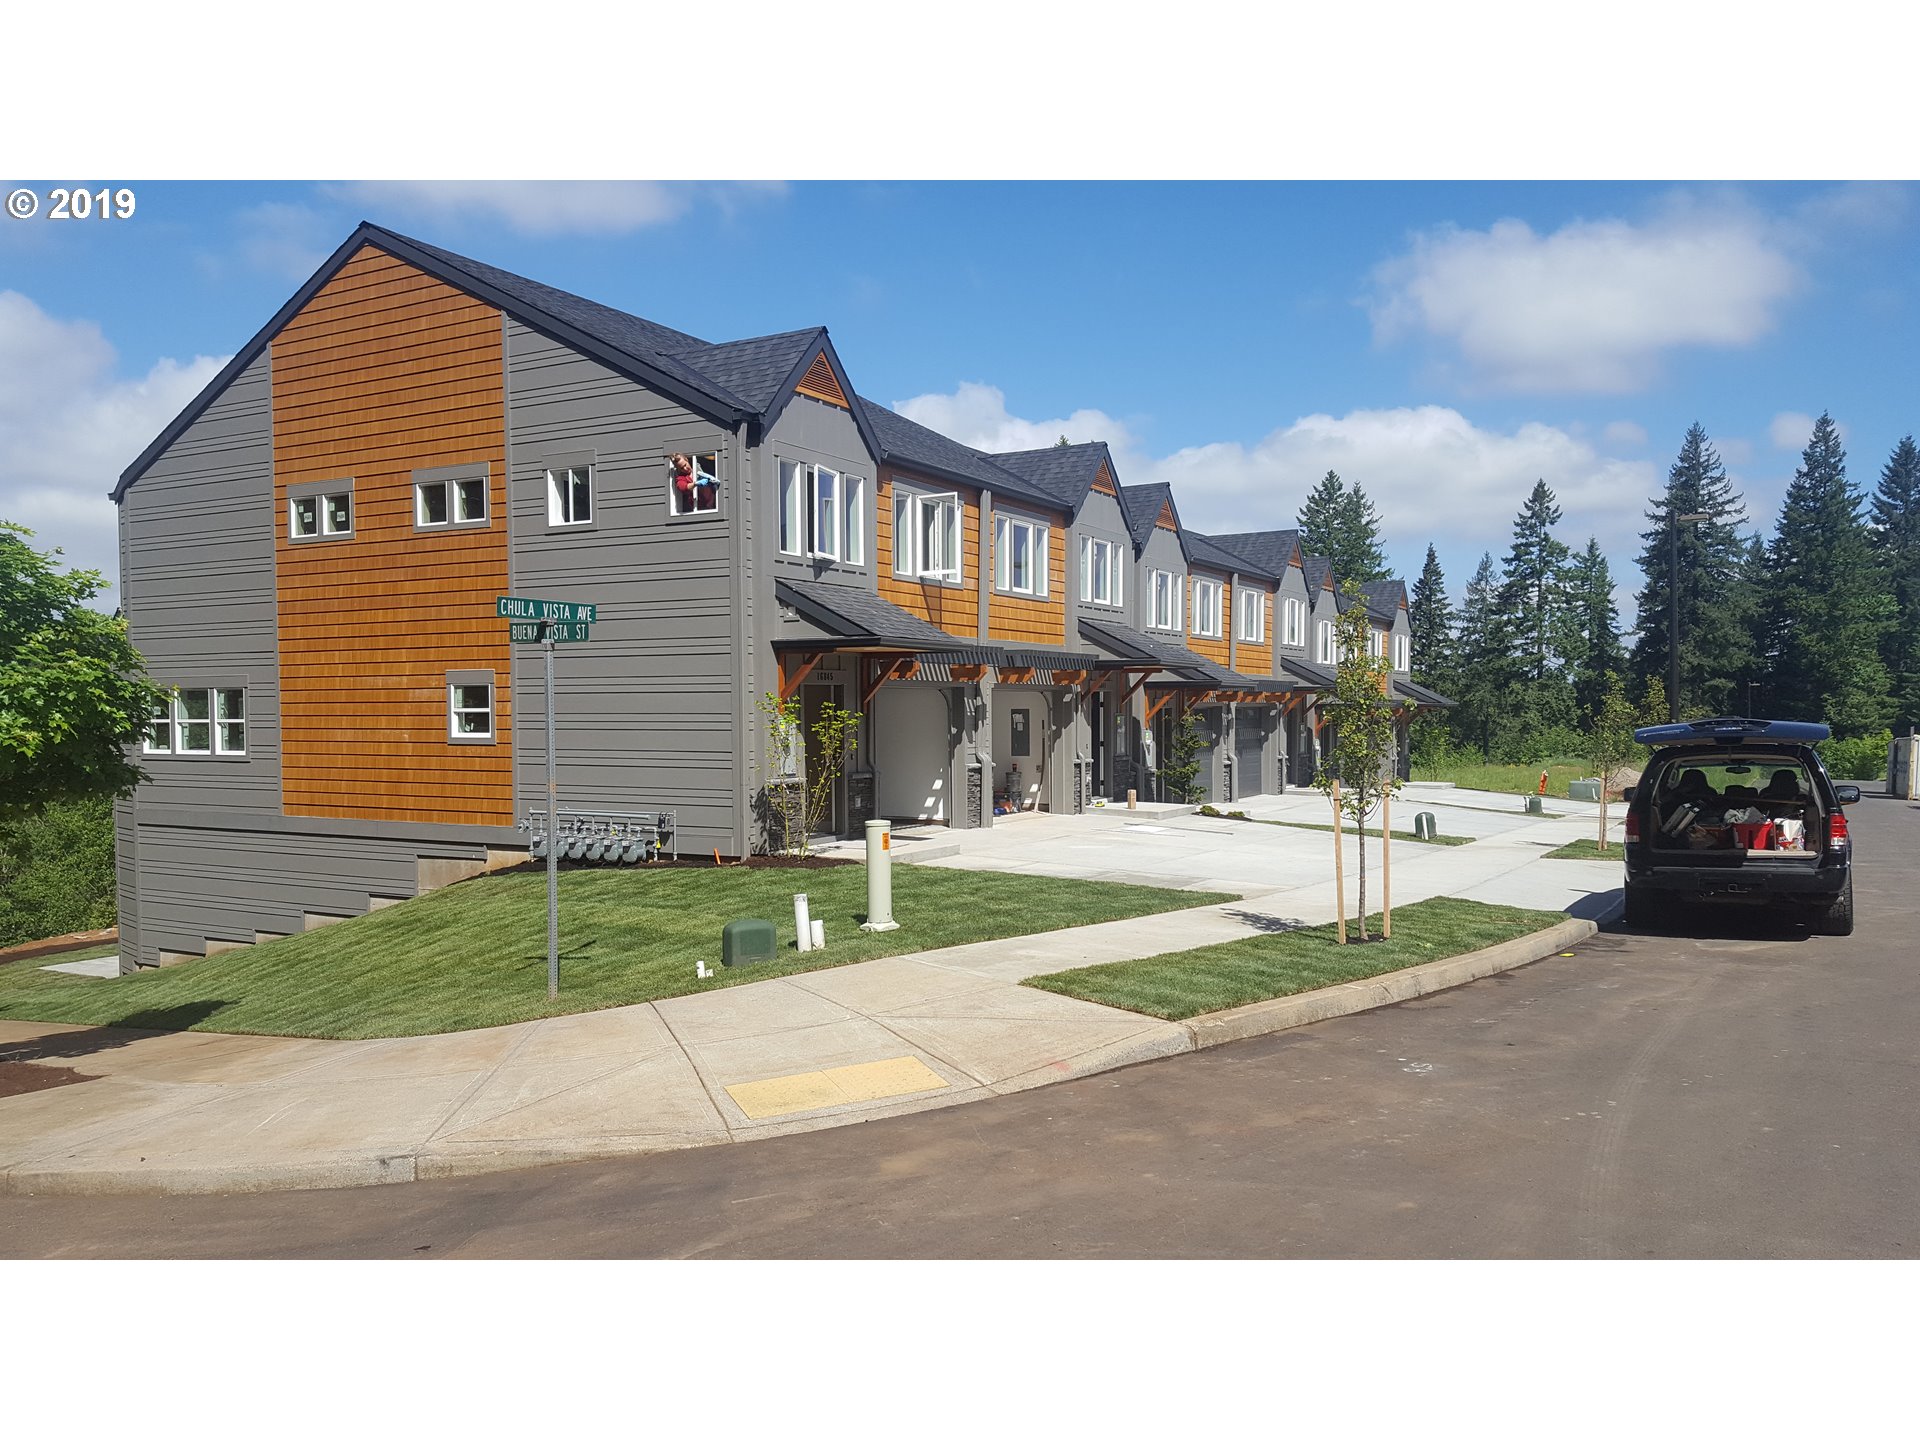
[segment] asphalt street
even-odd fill
[[[11,1257],[1354,1257],[1623,1258],[1896,1257],[1920,1251],[1919,899],[1911,879],[1920,860],[1920,806],[1871,795],[1853,810],[1859,928],[1851,938],[1818,937],[1737,916],[1699,916],[1682,934],[1629,935],[1616,923],[1566,956],[1398,1006],[992,1101],[768,1141],[466,1179],[339,1191],[237,1196],[0,1197],[0,1255]]]

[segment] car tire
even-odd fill
[[[1659,928],[1668,917],[1669,908],[1666,902],[1645,890],[1629,886],[1625,890],[1624,922],[1629,929],[1643,931]]]
[[[1854,931],[1854,910],[1852,886],[1850,876],[1845,887],[1837,899],[1827,908],[1816,916],[1813,928],[1819,934],[1835,936],[1848,936]]]

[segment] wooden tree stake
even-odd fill
[[[1348,943],[1344,902],[1344,871],[1342,853],[1341,806],[1340,785],[1337,777],[1332,784],[1333,820],[1335,840],[1336,901],[1337,909],[1337,942],[1343,945]]]

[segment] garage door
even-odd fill
[[[883,686],[875,697],[873,729],[876,772],[876,802],[881,818],[946,821],[950,814],[947,795],[948,769],[948,707],[942,691],[933,687],[893,684]]]
[[[1264,754],[1267,731],[1263,718],[1257,712],[1243,709],[1236,713],[1234,754],[1235,758],[1234,781],[1235,799],[1266,793]]]

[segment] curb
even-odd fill
[[[159,1167],[132,1169],[40,1169],[32,1160],[0,1172],[0,1195],[204,1194],[364,1187],[484,1174],[735,1143],[859,1123],[986,1099],[1275,1033],[1413,999],[1528,965],[1592,936],[1600,926],[1591,919],[1569,919],[1547,929],[1477,951],[1366,979],[1176,1022],[1160,1022],[1164,1030],[1116,1042],[1089,1054],[975,1089],[912,1103],[818,1117],[813,1121],[714,1136],[660,1135],[588,1142],[532,1143],[493,1150],[453,1150],[427,1145],[412,1153],[343,1155],[315,1161],[256,1166]]]
[[[1361,980],[1203,1016],[1182,1023],[1197,1050],[1274,1033],[1409,1000],[1525,966],[1593,936],[1600,926],[1591,919],[1570,919],[1552,927],[1480,950]]]

